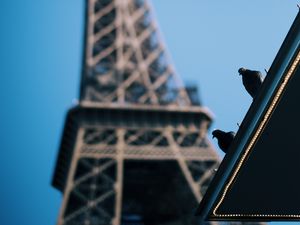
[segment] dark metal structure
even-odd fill
[[[207,130],[212,120],[211,115],[207,109],[197,104],[194,89],[187,93],[168,61],[164,46],[158,37],[157,26],[154,22],[149,4],[142,0],[86,0],[86,24],[83,65],[80,98],[79,104],[68,111],[52,185],[63,193],[63,199],[57,225],[121,225],[175,225],[200,224],[194,215],[197,204],[201,199],[219,162],[218,157],[206,137]],[[194,96],[192,102],[189,96]]]
[[[300,221],[300,191],[299,173],[300,169],[299,132],[299,102],[300,94],[299,90],[300,82],[300,14],[299,12],[275,58],[258,94],[249,109],[229,150],[221,164],[198,209],[199,216],[206,220],[255,221]],[[285,182],[280,182],[281,178]]]

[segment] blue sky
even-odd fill
[[[0,84],[0,96],[2,101],[0,113],[0,135],[2,144],[0,162],[0,195],[1,201],[0,224],[9,225],[55,225],[61,201],[61,194],[50,186],[51,179],[57,153],[66,111],[78,95],[80,78],[83,22],[83,0],[18,0],[12,1],[2,0],[0,10],[0,25],[1,29],[0,44],[0,63],[1,67]],[[195,0],[180,1],[168,0],[153,0],[152,4],[164,38],[178,74],[187,82],[195,82],[199,85],[202,102],[214,112],[215,118],[212,128],[218,128],[237,131],[237,123],[241,122],[252,101],[244,89],[237,71],[241,66],[262,71],[269,68],[298,11],[296,0],[285,1],[279,0],[252,1],[240,0],[221,1]],[[290,223],[281,222],[276,224],[285,225]]]

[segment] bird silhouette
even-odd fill
[[[241,76],[242,74],[242,78],[243,84],[248,93],[251,95],[253,99],[255,98],[260,88],[263,81],[261,72],[247,69],[245,68],[240,68],[238,71]]]
[[[235,132],[232,131],[228,132],[227,132],[220,130],[217,129],[212,132],[213,138],[216,137],[218,141],[218,145],[223,152],[226,153],[227,153],[228,150],[235,136]]]

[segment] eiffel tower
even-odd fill
[[[152,15],[149,3],[143,0],[86,0],[86,20],[83,65],[79,103],[68,111],[52,183],[54,187],[64,194],[57,224],[62,225],[185,225],[199,224],[193,214],[209,183],[215,169],[219,164],[219,158],[206,137],[207,131],[212,119],[208,110],[198,104],[195,92],[184,88],[169,62],[165,49],[159,38],[158,30]]]

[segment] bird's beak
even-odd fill
[[[212,138],[215,138],[214,134]]]

